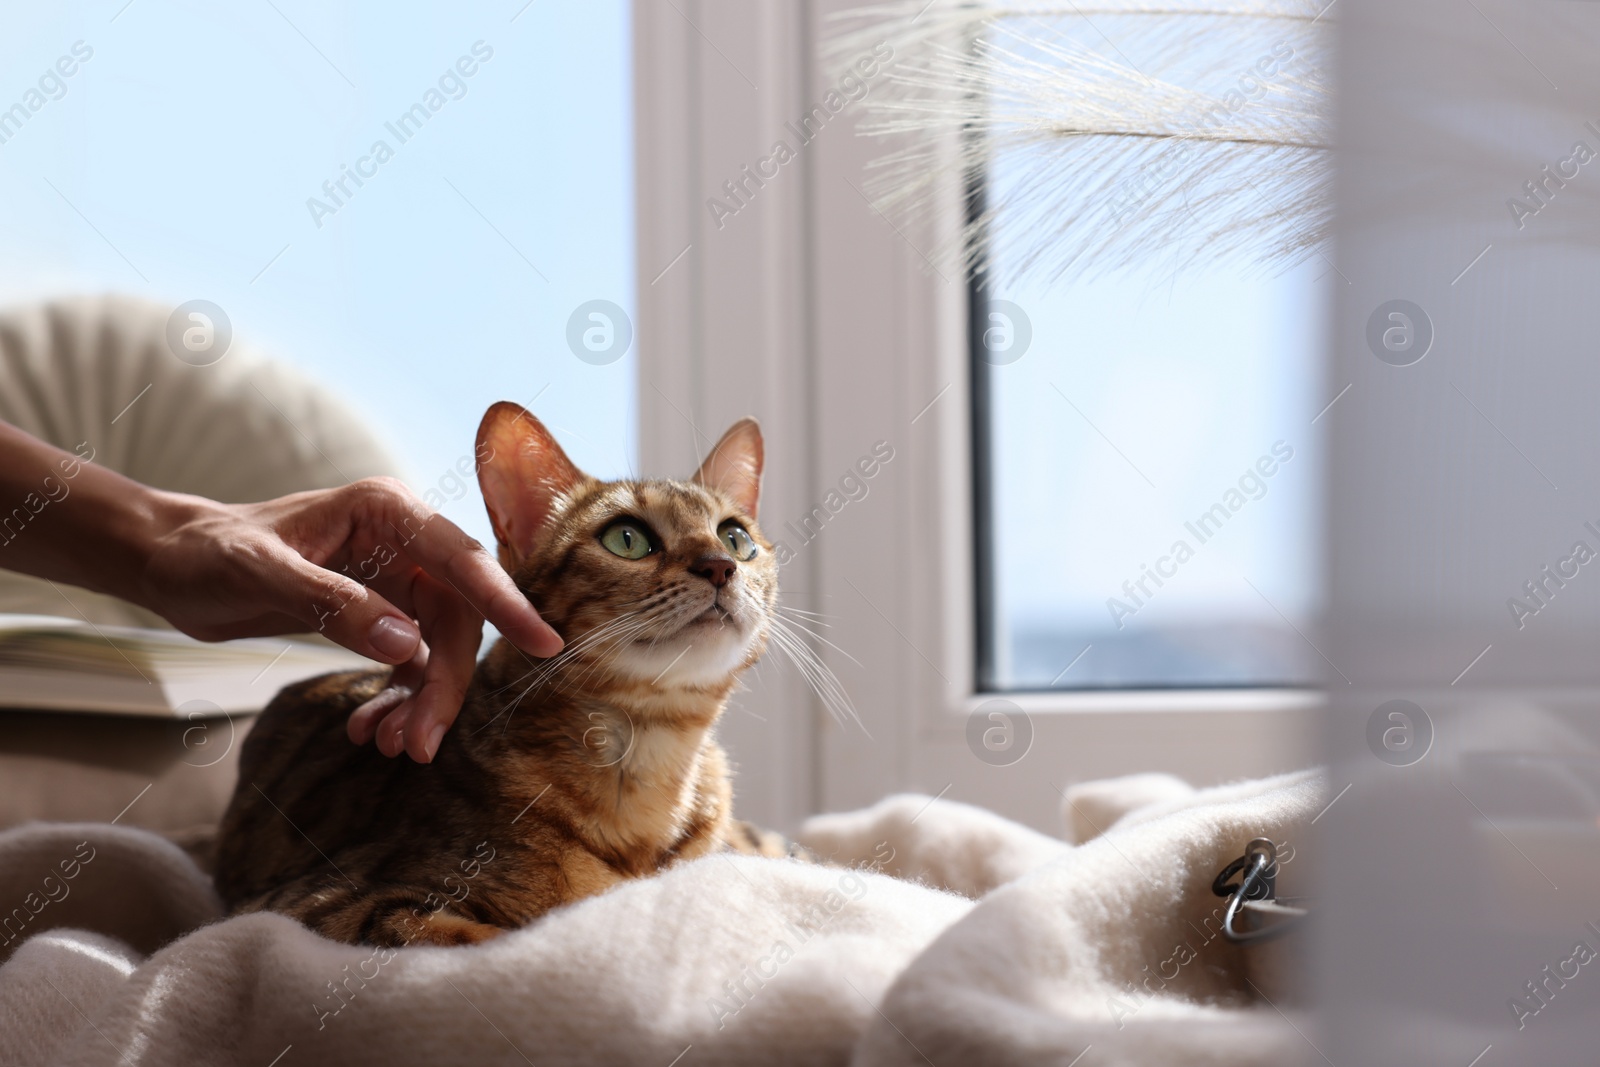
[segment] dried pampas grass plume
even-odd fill
[[[871,165],[865,192],[886,216],[907,220],[949,207],[952,188],[967,191],[966,219],[942,258],[969,271],[987,288],[1039,279],[1052,281],[1159,260],[1176,269],[1226,260],[1257,270],[1282,271],[1321,251],[1331,226],[1329,138],[1331,97],[1323,75],[1332,36],[1324,0],[1266,0],[1236,4],[1039,3],[986,6],[937,0],[913,0],[845,11],[824,60],[840,70],[881,40],[894,47],[893,66],[867,98],[860,133],[888,140],[888,151]],[[995,262],[1004,263],[1008,277],[990,277]]]

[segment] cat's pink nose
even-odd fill
[[[728,583],[736,568],[736,562],[726,555],[711,555],[703,557],[694,563],[689,569],[691,573],[706,579],[715,587],[720,589]]]

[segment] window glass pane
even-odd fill
[[[1193,251],[1244,218],[1266,214],[1304,233],[1292,214],[1301,191],[1317,182],[1280,148],[1244,147],[1252,136],[1306,143],[1300,112],[1323,78],[1317,41],[1274,20],[1153,14],[1088,18],[1061,12],[1054,17],[1005,21],[993,30],[996,52],[1021,56],[989,99],[999,130],[986,177],[990,271],[973,308],[1001,352],[975,331],[980,516],[980,659],[989,686],[1014,689],[1312,684],[1324,665],[1312,644],[1320,600],[1320,417],[1341,384],[1322,380],[1320,344],[1328,297],[1340,277],[1317,251],[1290,269],[1233,250],[1225,260]],[[1044,136],[1038,124],[1057,111],[1070,126],[1135,132],[1244,129],[1244,141],[1199,138],[1161,147],[1141,138]],[[1059,281],[1050,269],[1088,251],[1094,255]],[[1059,185],[1079,190],[1078,201],[1051,203],[1048,192]],[[1144,230],[1139,217],[1163,220]]]
[[[1307,639],[1318,608],[1318,426],[1312,423],[1329,398],[1318,369],[1317,343],[1331,271],[1324,259],[1314,259],[1276,278],[1244,277],[1235,267],[1190,267],[1175,276],[1166,260],[1075,282],[1013,286],[993,295],[1015,305],[990,304],[991,329],[1031,329],[1027,350],[1013,362],[983,367],[989,383],[989,463],[993,685],[1003,688],[1263,685],[1313,682],[1321,660]],[[1013,250],[1001,242],[995,257],[1003,277]],[[1005,180],[1003,160],[992,180]]]
[[[576,462],[600,476],[622,475],[635,465],[634,350],[603,366],[578,359],[567,343],[569,318],[586,301],[609,300],[632,315],[634,278],[629,5],[623,0],[587,0],[583,4],[408,5],[402,13],[378,0],[334,6],[283,0],[274,4],[33,5],[15,10],[0,50],[18,95],[80,40],[93,54],[2,146],[7,256],[0,263],[0,298],[7,303],[71,292],[118,290],[169,305],[204,298],[223,307],[236,333],[333,387],[384,435],[418,491],[440,490],[446,514],[483,540],[491,537],[469,462],[477,423],[490,402],[523,401],[554,427]]]

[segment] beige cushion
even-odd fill
[[[220,361],[199,367],[177,357],[167,344],[167,326],[174,309],[114,295],[56,300],[0,312],[0,418],[69,451],[87,442],[95,462],[150,485],[231,502],[254,501],[400,470],[381,442],[347,406],[297,372],[272,361],[235,335]],[[150,788],[119,822],[164,831],[182,831],[216,822],[232,790],[239,746],[249,720],[213,724],[74,713],[0,711],[0,829],[27,820],[110,820],[148,784]],[[165,626],[159,618],[122,600],[70,589],[71,605],[46,582],[0,570],[0,611],[84,616],[99,624]]]
[[[0,829],[35,820],[52,821],[116,822],[165,833],[184,846],[207,842],[228,802],[236,782],[239,751],[255,718],[248,716],[190,721],[127,716],[8,710],[0,713]],[[206,866],[204,854],[195,857]]]
[[[69,452],[84,443],[94,450],[94,461],[148,485],[229,502],[256,501],[376,475],[400,473],[396,463],[364,422],[339,400],[297,372],[264,356],[236,336],[219,362],[195,367],[173,355],[166,337],[171,308],[113,295],[57,300],[0,312],[0,418]],[[77,615],[48,582],[0,571],[0,611]],[[157,616],[116,599],[76,590],[71,601],[92,621],[104,624],[165,626]]]

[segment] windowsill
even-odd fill
[[[963,703],[960,710],[969,714],[988,700],[1007,699],[1029,714],[1172,713],[1279,713],[1284,712],[1303,713],[1317,710],[1326,705],[1326,694],[1323,690],[1300,688],[1216,688],[1212,689],[1147,689],[1066,691],[998,692],[972,694]]]

